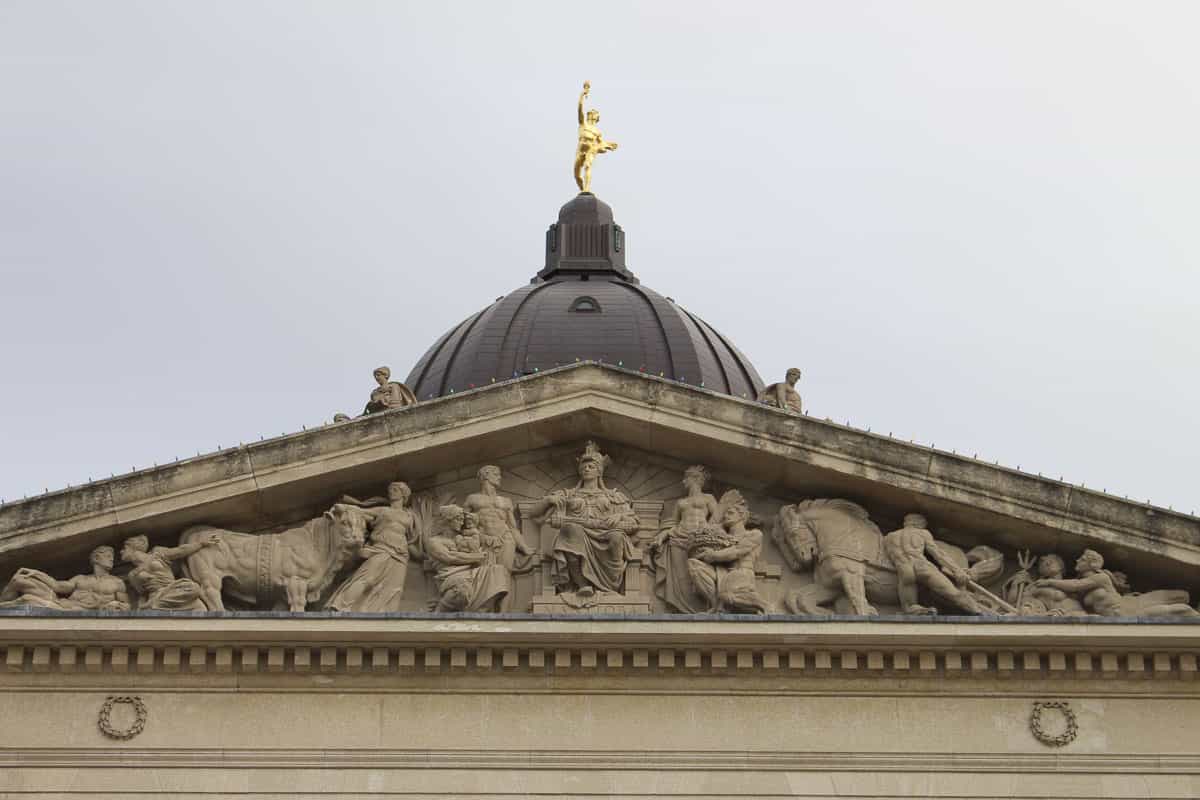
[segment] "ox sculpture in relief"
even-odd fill
[[[224,610],[222,590],[238,601],[260,608],[282,608],[285,603],[289,611],[300,612],[323,595],[337,575],[360,556],[370,518],[362,509],[347,504],[336,504],[322,516],[299,527],[278,533],[257,535],[226,531],[203,525],[190,528],[181,535],[180,545],[184,546],[216,536],[219,544],[206,547],[187,557],[182,571],[199,585],[204,603],[212,610]]]
[[[951,544],[935,540],[920,515],[907,515],[904,527],[885,535],[871,519],[865,509],[849,501],[837,499],[816,499],[781,507],[773,529],[773,538],[790,566],[798,572],[813,567],[813,583],[788,594],[783,602],[790,613],[824,615],[832,612],[827,606],[845,596],[854,615],[877,615],[872,602],[899,607],[906,614],[936,613],[934,608],[917,604],[919,589],[934,597],[939,605],[970,614],[1014,614],[1015,608],[980,585],[977,581],[998,574],[1003,565],[998,552],[988,547],[979,547],[967,553]]]

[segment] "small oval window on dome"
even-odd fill
[[[589,313],[597,313],[601,312],[601,308],[599,304],[593,297],[587,296],[580,296],[573,301],[569,309],[570,312]]]

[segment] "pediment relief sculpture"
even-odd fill
[[[400,611],[399,601],[404,589],[410,558],[421,558],[420,517],[407,507],[411,493],[411,488],[400,480],[388,485],[386,504],[384,497],[361,501],[348,496],[341,499],[343,503],[364,509],[370,535],[357,554],[363,560],[348,579],[339,586],[326,604],[326,609],[338,611],[375,612]]]
[[[1158,590],[1142,594],[1132,593],[1125,574],[1104,569],[1103,556],[1087,548],[1076,563],[1076,578],[1064,577],[1064,559],[1052,552],[1034,560],[1026,550],[1018,555],[1019,570],[1005,579],[1004,555],[997,549],[983,544],[968,551],[934,537],[923,514],[908,514],[902,528],[884,535],[863,507],[845,500],[819,499],[781,507],[772,532],[780,552],[794,571],[813,570],[813,583],[787,593],[783,606],[792,614],[832,614],[841,600],[854,615],[877,615],[873,602],[898,607],[899,613],[914,615],[944,613],[1031,616],[1199,616],[1185,590]],[[1037,578],[1029,571],[1037,563]]]
[[[757,591],[755,565],[761,552],[763,539],[761,531],[747,527],[751,514],[747,503],[737,489],[723,493],[718,509],[719,526],[702,529],[701,535],[692,537],[688,551],[688,573],[694,585],[708,602],[707,613],[741,613],[764,614],[769,611],[769,605]]]
[[[362,500],[344,494],[318,518],[254,534],[197,524],[182,532],[173,546],[152,545],[146,536],[125,537],[115,570],[112,546],[94,548],[91,573],[60,580],[42,569],[19,568],[0,595],[0,606],[32,606],[65,611],[128,611],[323,610],[347,613],[464,612],[743,614],[964,614],[998,616],[1198,616],[1186,590],[1168,588],[1136,593],[1124,573],[1107,567],[1098,547],[1069,558],[1032,549],[1006,553],[977,531],[962,545],[917,512],[885,532],[862,505],[836,497],[788,502],[712,477],[704,465],[674,466],[633,451],[612,453],[589,441],[581,448],[555,448],[528,454],[509,467],[482,465],[471,479],[458,474],[415,495],[406,481],[390,481],[385,493]]]
[[[855,615],[874,615],[878,613],[872,601],[898,607],[906,614],[936,614],[936,608],[917,602],[920,588],[937,597],[943,607],[949,606],[959,613],[978,614],[988,611],[978,596],[967,589],[971,581],[966,555],[958,547],[933,539],[923,515],[907,514],[903,527],[884,535],[863,507],[846,500],[816,499],[781,508],[774,529],[776,542],[794,570],[813,569],[813,583],[788,595],[784,605],[794,614],[831,614],[827,605],[845,597]]]
[[[669,610],[684,614],[700,613],[706,610],[709,604],[692,580],[688,564],[694,544],[703,537],[705,529],[719,527],[720,508],[716,498],[703,490],[709,480],[709,471],[701,465],[693,465],[685,470],[682,482],[686,495],[676,501],[673,515],[663,526],[651,546],[654,560],[656,594]]]
[[[0,606],[30,606],[61,610],[128,611],[131,607],[125,581],[111,574],[114,564],[114,548],[104,545],[91,550],[90,559],[93,570],[91,574],[81,574],[65,580],[58,580],[40,570],[29,568],[19,568],[0,594]]]
[[[365,510],[349,504],[336,504],[324,515],[301,526],[278,533],[250,534],[216,529],[209,526],[195,526],[184,532],[180,541],[182,547],[215,535],[219,541],[218,546],[204,548],[188,556],[185,563],[186,570],[200,586],[204,602],[211,611],[225,610],[223,593],[248,607],[270,609],[282,606],[293,612],[303,611],[319,600],[339,573],[361,555],[369,522],[373,519]]]
[[[531,513],[542,516],[546,524],[557,531],[552,547],[552,580],[560,592],[570,592],[581,598],[590,598],[598,592],[622,594],[625,587],[625,570],[635,551],[630,536],[642,527],[628,497],[618,491],[607,487],[604,482],[604,471],[610,461],[593,442],[588,442],[578,461],[579,482],[573,487],[551,493],[531,509]]]
[[[444,612],[477,611],[496,611],[511,592],[511,571],[501,561],[502,540],[480,531],[478,514],[468,512],[458,505],[450,504],[438,508],[434,532],[426,542],[427,559],[433,571],[439,596],[434,610]]]
[[[207,548],[220,546],[220,537],[214,533],[174,548],[160,547],[150,547],[148,537],[137,536],[127,539],[122,548],[122,560],[133,565],[126,578],[138,609],[162,611],[207,611],[208,607],[202,598],[203,593],[199,584],[188,578],[180,578],[175,575],[173,564]]]

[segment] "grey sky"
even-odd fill
[[[772,382],[793,364],[806,372],[800,389],[812,413],[1189,511],[1200,506],[1196,477],[1200,262],[1196,188],[1200,183],[1200,49],[1193,46],[1200,13],[1197,3],[675,3],[49,2],[0,2],[0,342],[5,374],[0,400],[0,497],[13,498],[321,423],[335,411],[360,412],[376,365],[388,363],[401,378],[442,331],[533,276],[556,209],[573,195],[574,99],[587,78],[604,133],[622,148],[597,160],[594,188],[627,231],[630,267],[644,281],[724,331]]]

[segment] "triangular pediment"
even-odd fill
[[[60,491],[0,508],[0,575],[28,565],[65,575],[85,567],[90,548],[142,534],[154,544],[174,545],[182,531],[197,524],[250,533],[282,530],[319,516],[342,496],[377,496],[392,480],[407,480],[415,495],[462,499],[477,487],[476,471],[484,464],[497,464],[504,472],[504,492],[519,506],[574,483],[576,460],[585,442],[594,439],[613,461],[607,479],[634,503],[659,504],[655,520],[644,508],[640,545],[648,546],[653,523],[668,528],[684,468],[699,463],[710,469],[712,495],[736,487],[746,499],[765,534],[759,577],[773,584],[773,603],[805,579],[776,544],[773,527],[781,507],[810,499],[842,499],[863,508],[883,533],[900,527],[905,513],[923,513],[936,537],[965,551],[982,544],[1005,553],[1010,575],[1018,552],[1061,554],[1069,565],[1085,547],[1102,552],[1110,568],[1125,571],[1136,589],[1200,589],[1200,520],[994,465],[716,393],[607,366],[584,363],[485,388]],[[419,589],[407,588],[410,604],[420,604]],[[655,579],[647,556],[646,593]],[[520,602],[546,587],[530,586]]]

